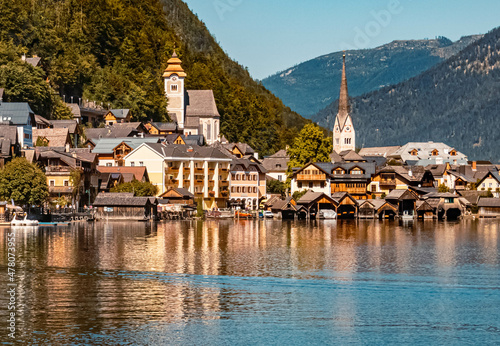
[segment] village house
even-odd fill
[[[195,195],[195,199],[201,199],[205,210],[226,207],[229,195],[230,164],[232,160],[216,148],[181,145],[167,145],[163,143],[143,143],[124,158],[125,166],[147,166],[150,181],[159,188],[159,196],[170,188],[185,188]]]
[[[136,148],[144,143],[159,143],[160,139],[157,137],[125,137],[123,138],[103,138],[95,141],[95,146],[92,150],[93,153],[97,154],[98,158],[98,165],[110,167],[115,166],[124,166],[124,157],[126,156]]]
[[[12,126],[6,125],[0,125],[0,169],[3,168],[6,163],[10,161],[13,157],[21,155],[21,146],[18,140],[18,133],[17,128]]]
[[[286,151],[287,150],[281,150],[270,156],[266,157],[262,160],[262,164],[267,171],[267,177],[277,180],[284,183],[287,179],[287,175],[288,163],[290,160],[290,158]]]
[[[87,143],[90,139],[95,145],[95,141],[104,138],[113,138],[136,137],[145,137],[147,131],[143,124],[139,122],[133,123],[116,123],[111,126],[107,126],[103,128],[89,128],[85,129],[85,136],[87,139]]]
[[[117,123],[129,123],[132,115],[129,109],[111,109],[106,113],[104,117],[105,123],[107,126],[111,126]]]
[[[178,127],[176,123],[174,122],[164,122],[166,123],[158,122],[150,122],[146,124],[145,125],[146,129],[148,130],[149,134],[157,136],[166,136],[172,134],[178,133]]]
[[[455,165],[466,165],[468,161],[467,156],[453,148],[443,143],[429,141],[431,142],[409,142],[389,155],[387,159],[392,160],[408,165],[414,165],[425,166],[433,164],[440,164],[449,163]]]
[[[231,163],[230,196],[230,205],[233,207],[238,207],[244,209],[255,210],[259,209],[260,201],[266,197],[266,169],[257,161],[241,158],[243,159],[233,159]]]
[[[36,126],[35,115],[28,103],[24,102],[14,103],[16,102],[2,102],[2,95],[0,95],[0,125],[6,125],[15,127],[17,131],[18,142],[22,148],[31,147],[33,146],[33,126]],[[3,94],[2,90],[1,94]]]
[[[99,175],[98,180],[98,192],[109,192],[110,189],[120,184],[125,183],[131,182],[135,180],[142,182],[149,182],[149,178],[146,167],[137,167],[115,166],[110,167],[108,166],[96,166]]]
[[[310,163],[301,168],[294,169],[291,179],[291,194],[305,190],[312,190],[315,192],[322,192],[330,196],[331,196],[331,187],[330,183],[331,173],[331,164],[326,163],[326,165],[318,163]]]
[[[500,195],[500,175],[496,168],[492,168],[487,172],[486,172],[482,178],[478,179],[477,185],[477,189],[483,191],[489,191],[493,194],[498,198]]]
[[[374,197],[381,198],[387,195],[394,190],[406,190],[410,187],[429,188],[434,188],[434,178],[431,172],[420,166],[406,167],[408,166],[387,166],[374,174],[368,186],[368,190]]]
[[[486,198],[482,197],[478,200],[477,204],[479,209],[478,213],[480,218],[485,218],[500,217],[500,198]]]
[[[68,128],[59,128],[55,129],[53,128],[49,128],[41,129],[33,128],[33,136],[34,146],[59,147],[59,148],[68,146],[69,147],[73,147]]]
[[[157,208],[158,202],[155,197],[138,197],[131,193],[99,193],[96,198],[93,204],[96,218],[104,220],[135,220],[139,221],[157,218]]]

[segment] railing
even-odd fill
[[[297,180],[300,181],[322,181],[326,180],[326,174],[317,174],[313,175],[303,174],[298,174],[297,176]]]
[[[381,185],[379,186],[395,186],[397,184],[396,180],[381,180],[379,184]]]
[[[332,193],[339,192],[347,192],[351,194],[363,194],[367,193],[367,189],[365,188],[358,188],[340,187],[332,187]]]
[[[71,169],[69,167],[61,166],[46,166],[45,169],[46,172],[70,172]]]

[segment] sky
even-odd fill
[[[500,0],[353,0],[219,0],[184,0],[195,14],[203,21],[229,56],[248,68],[253,78],[261,79],[300,63],[322,55],[348,49],[373,48],[390,42],[394,40],[434,38],[438,36],[444,36],[454,41],[463,36],[474,34],[483,34],[500,25]]]

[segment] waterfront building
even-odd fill
[[[312,190],[315,192],[321,192],[331,196],[331,172],[332,164],[324,163],[312,163],[304,166],[304,167],[294,170],[291,180],[291,192],[292,196],[296,192],[307,190]]]
[[[266,197],[266,175],[267,171],[261,163],[254,159],[240,158],[242,159],[233,159],[231,163],[230,196],[230,205],[233,207],[238,207],[243,209],[256,210],[259,208],[260,201]]]
[[[207,144],[212,144],[219,140],[220,126],[220,117],[212,90],[185,90],[185,78],[188,76],[181,66],[181,62],[175,51],[167,63],[167,67],[163,74],[165,94],[168,100],[167,111],[170,117],[177,125],[178,130],[182,132],[186,135],[203,135]]]
[[[355,150],[355,132],[351,116],[350,115],[350,109],[348,91],[346,72],[345,53],[343,59],[343,65],[341,85],[339,101],[339,106],[338,113],[336,117],[333,129],[333,150],[338,153],[348,150]]]
[[[149,182],[149,178],[146,167],[137,167],[115,166],[97,166],[96,168],[98,172],[98,192],[108,192],[112,188],[122,183],[126,183],[131,182],[135,180],[142,182]]]
[[[434,178],[431,172],[420,166],[415,166],[411,167],[405,166],[387,166],[376,172],[372,177],[368,187],[368,192],[373,195],[379,198],[387,195],[394,190],[406,190],[410,187],[423,188],[434,188]]]
[[[178,131],[178,127],[176,123],[174,122],[150,122],[145,124],[146,129],[148,130],[149,134],[159,136],[165,136],[177,133]]]
[[[93,204],[95,215],[98,219],[107,220],[135,220],[156,219],[157,215],[157,208],[158,202],[155,197],[138,197],[131,193],[99,193],[96,198]]]
[[[500,217],[500,198],[487,198],[481,197],[478,202],[477,204],[479,209],[479,217]]]
[[[232,160],[216,148],[184,145],[167,145],[163,143],[144,143],[124,157],[125,166],[146,166],[148,171],[150,182],[158,187],[160,196],[170,188],[186,188],[190,193],[194,194],[196,199],[202,199],[204,210],[226,207],[229,196],[229,171]]]

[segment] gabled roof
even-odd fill
[[[126,137],[122,138],[102,138],[98,140],[95,140],[95,147],[93,150],[94,153],[101,154],[108,154],[113,153],[113,150],[122,143],[124,143],[129,146],[132,150],[138,147],[143,143],[157,143],[161,140],[157,137]]]
[[[74,118],[81,118],[81,114],[80,107],[78,104],[72,103],[66,103],[66,106],[70,109],[72,113]]]
[[[347,192],[335,192],[337,193],[332,194],[331,198],[337,202],[337,204],[341,204],[344,199],[348,198],[352,200],[355,204],[355,205],[359,205],[359,202],[355,199]]]
[[[159,196],[159,198],[165,198],[167,197],[171,199],[173,198],[172,193],[176,194],[179,198],[188,199],[193,199],[195,196],[189,190],[182,188],[169,188],[169,189]]]
[[[33,128],[33,141],[35,144],[39,137],[48,139],[48,147],[64,147],[67,143],[70,144],[69,130],[66,128],[53,128],[39,129]]]
[[[305,169],[311,166],[313,166],[317,168],[321,171],[328,176],[331,175],[333,164],[331,163],[308,163],[310,164],[305,164],[303,167],[298,169],[299,170],[294,171],[294,174],[298,174],[299,173]]]
[[[173,144],[167,145],[163,143],[145,143],[145,145],[162,157],[167,158],[213,158],[228,161],[232,160],[229,158],[216,148],[212,147],[191,146],[185,145],[177,145]]]
[[[400,146],[390,146],[386,147],[380,147],[362,148],[359,152],[358,154],[363,157],[369,156],[370,157],[387,157],[399,149],[400,149]]]
[[[26,63],[27,63],[33,66],[33,67],[37,67],[39,64],[41,60],[41,58],[36,56],[30,58],[26,58]]]
[[[126,166],[114,166],[110,167],[106,166],[98,166],[97,169],[100,173],[107,173],[132,174],[135,179],[141,182],[144,177],[146,181],[149,181],[147,170],[145,166],[134,167]]]
[[[480,178],[479,184],[483,182],[483,181],[489,177],[491,177],[497,181],[499,184],[500,182],[500,177],[499,172],[495,169],[491,169],[487,172],[486,172],[482,178]]]
[[[357,161],[358,162],[362,162],[366,161],[365,159],[355,152],[355,151],[352,150],[342,156],[344,161],[349,162]]]
[[[409,190],[395,190],[397,189],[393,190],[387,195],[385,199],[388,200],[399,200],[397,201],[406,200],[417,200],[418,196],[411,191]]]
[[[251,167],[255,168],[257,172],[263,173],[267,173],[267,171],[263,165],[258,162],[252,161],[248,159],[244,158],[239,159],[237,158],[233,158],[231,165],[231,171],[248,171]]]
[[[176,131],[177,129],[177,123],[173,122],[165,122],[167,123],[159,122],[153,122],[150,124],[160,131]]]
[[[297,202],[298,204],[303,205],[307,205],[325,199],[329,201],[334,205],[338,205],[337,201],[336,201],[332,198],[326,194],[322,192],[315,192],[311,190],[308,190]]]
[[[35,115],[35,120],[36,124],[41,124],[47,127],[49,127],[51,125],[49,120],[39,115]]]
[[[143,207],[151,204],[153,199],[153,205],[156,198],[151,199],[150,197],[134,197],[133,193],[106,193],[100,192],[96,198],[93,204],[94,207],[114,207],[112,206],[119,207],[121,206],[126,207],[128,206],[133,207]]]
[[[332,163],[339,163],[343,161],[342,157],[334,150],[333,150],[329,157]]]
[[[187,118],[192,117],[220,117],[212,90],[187,90],[186,99],[185,97],[186,111],[185,113]]]
[[[126,119],[130,112],[130,110],[128,109],[111,109],[110,111],[113,115],[115,118],[120,119]]]
[[[28,121],[34,120],[34,113],[27,102],[18,102],[20,103],[12,102],[0,102],[0,122],[6,123],[10,123],[14,125],[27,125]]]
[[[17,128],[14,126],[4,125],[0,125],[0,138],[9,140],[12,145],[16,144],[18,139],[17,132]]]
[[[67,128],[68,129],[70,134],[74,134],[77,133],[78,129],[78,124],[77,120],[51,120],[50,122],[51,126],[55,129],[63,128]]]
[[[231,143],[223,144],[223,145],[227,150],[232,151],[233,151],[236,146],[239,150],[244,155],[254,154],[255,152],[251,146],[245,143],[244,143],[238,142],[240,143]]]

